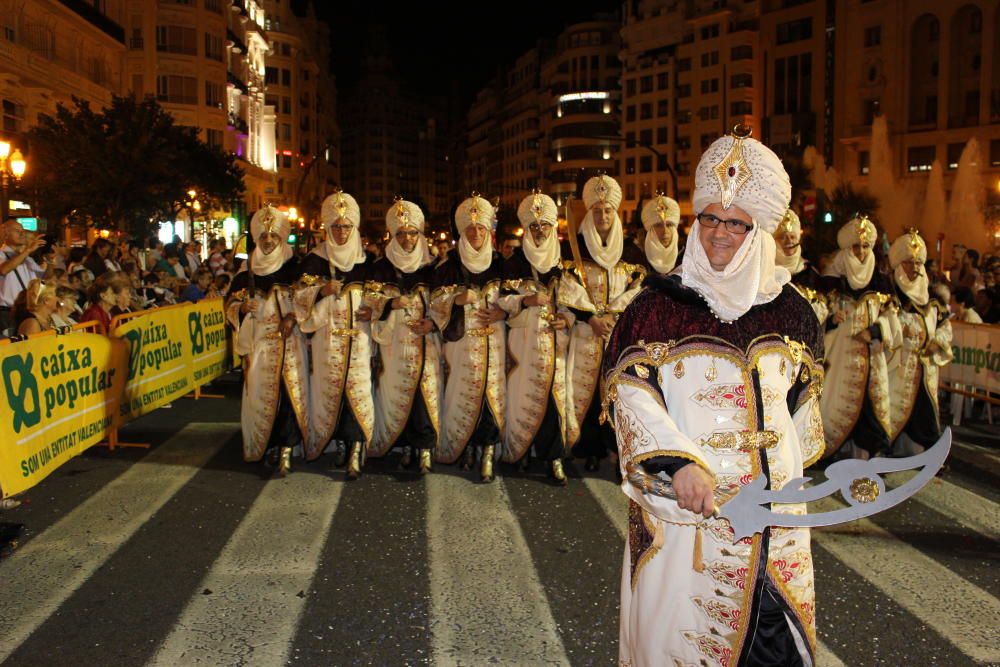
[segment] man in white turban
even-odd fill
[[[811,304],[820,322],[824,323],[828,315],[825,297],[825,290],[820,274],[802,255],[801,237],[802,232],[800,219],[793,209],[789,208],[773,235],[777,244],[776,263],[790,272],[792,283]]]
[[[641,215],[641,219],[645,232],[644,248],[647,262],[654,273],[665,276],[675,268],[678,252],[678,227],[680,220],[680,208],[676,200],[661,194],[644,205]]]
[[[494,207],[484,198],[474,194],[459,205],[455,213],[455,223],[460,236],[457,249],[451,251],[437,267],[434,275],[432,301],[432,317],[442,334],[445,360],[449,369],[445,391],[442,439],[435,458],[442,463],[453,463],[465,454],[461,465],[465,469],[471,468],[478,450],[480,458],[480,477],[483,482],[493,481],[494,459],[500,455],[500,445],[505,423],[506,375],[505,312],[498,306],[502,277],[502,258],[494,250],[490,236],[495,214]]]
[[[268,206],[256,212],[251,221],[251,233],[256,245],[248,259],[249,271],[245,267],[233,278],[226,304],[227,319],[236,331],[236,352],[243,357],[244,387],[241,409],[244,459],[255,462],[268,453],[268,461],[278,465],[279,474],[286,475],[290,471],[292,448],[302,442],[309,443],[308,362],[305,338],[296,325],[291,289],[299,277],[299,264],[287,240],[290,230],[288,219],[283,212]]]
[[[840,248],[825,272],[836,287],[828,296],[830,319],[834,327],[827,332],[825,339],[829,371],[821,401],[828,453],[866,459],[875,454],[887,454],[891,442],[888,435],[891,425],[887,361],[901,341],[901,333],[892,298],[894,291],[890,280],[878,270],[874,250],[877,234],[874,224],[865,216],[851,220],[839,230],[837,240]]]
[[[814,591],[808,529],[769,529],[734,543],[734,533],[727,520],[713,517],[713,507],[757,478],[765,478],[766,488],[779,489],[823,454],[823,433],[816,398],[823,377],[821,328],[805,299],[789,285],[788,271],[776,266],[773,233],[788,207],[790,182],[779,158],[740,127],[733,135],[718,139],[703,155],[696,172],[692,208],[697,214],[679,271],[667,277],[650,276],[646,288],[620,317],[607,348],[604,402],[617,432],[623,490],[629,499],[629,527],[621,584],[620,663],[642,667],[664,665],[815,665]],[[646,481],[664,473],[671,478],[677,499],[658,495]],[[774,512],[803,512],[802,505],[772,506]]]
[[[361,217],[357,202],[351,195],[338,191],[326,198],[321,207],[321,216],[326,238],[301,264],[301,283],[295,298],[295,311],[302,332],[312,335],[312,367],[310,376],[311,434],[305,450],[307,460],[317,458],[333,440],[347,452],[347,479],[356,479],[360,474],[365,452],[373,434],[375,417],[371,388],[371,356],[370,329],[371,309],[364,301],[364,287],[371,265],[362,246],[359,228]]]
[[[902,331],[902,346],[889,362],[888,369],[891,407],[889,437],[894,443],[894,454],[913,455],[934,444],[941,434],[938,399],[938,385],[939,369],[952,361],[952,329],[946,305],[930,297],[925,265],[927,257],[926,243],[916,230],[911,230],[895,240],[890,248],[889,258],[900,306],[899,318]]]
[[[368,452],[374,456],[385,456],[395,445],[403,448],[402,466],[409,467],[416,453],[421,474],[429,473],[432,465],[432,452],[439,442],[441,386],[440,339],[430,315],[430,284],[433,272],[432,259],[424,232],[424,214],[416,204],[399,198],[387,212],[386,225],[391,238],[383,258],[374,263],[366,288],[366,299],[372,308],[372,338],[378,345],[379,371],[375,379],[376,431]]]
[[[587,211],[579,227],[579,235],[563,242],[562,252],[564,272],[559,283],[558,303],[573,314],[575,320],[571,328],[567,367],[566,443],[575,456],[586,459],[585,468],[589,471],[598,471],[599,461],[615,450],[614,434],[610,427],[599,423],[600,408],[599,385],[601,364],[607,339],[617,319],[641,288],[646,273],[643,253],[634,243],[625,244],[623,227],[618,212],[622,199],[621,186],[612,178],[601,174],[590,179],[584,184],[583,199]]]
[[[504,264],[502,294],[498,304],[508,313],[508,348],[515,361],[507,375],[507,426],[502,459],[508,462],[520,462],[523,470],[528,471],[531,458],[542,460],[550,467],[549,474],[561,485],[568,483],[562,465],[565,448],[566,364],[568,342],[567,327],[574,317],[567,310],[556,305],[556,295],[562,268],[559,241],[557,236],[558,212],[556,204],[549,196],[537,192],[523,199],[517,211],[524,233],[521,246]]]

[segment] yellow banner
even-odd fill
[[[187,325],[191,348],[192,378],[195,386],[200,386],[222,375],[232,367],[232,356],[229,352],[229,331],[226,324],[222,298],[203,300],[199,303],[187,305]]]
[[[188,320],[188,305],[179,305],[148,310],[137,316],[112,326],[111,336],[123,339],[128,343],[128,375],[121,404],[121,424],[132,420],[191,392],[196,386],[192,378],[191,348]]]
[[[22,492],[38,483],[66,461],[102,440],[112,426],[126,378],[126,346],[120,341],[98,334],[73,332],[65,335],[46,335],[0,346],[0,369],[5,400],[0,402],[0,485],[4,497]]]

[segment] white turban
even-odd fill
[[[390,241],[386,248],[386,256],[394,266],[405,273],[412,273],[431,262],[432,260],[426,240],[423,234],[425,220],[424,215],[419,206],[411,202],[400,199],[391,206],[386,215],[386,224],[391,236]],[[417,242],[413,250],[407,253],[394,237],[399,229],[410,229],[418,232]]]
[[[463,201],[456,210],[454,218],[460,237],[458,244],[458,249],[462,262],[467,269],[473,273],[478,274],[488,269],[492,263],[493,251],[492,243],[489,239],[484,242],[480,249],[476,250],[466,238],[464,232],[471,224],[477,224],[485,228],[488,234],[492,228],[496,213],[491,203],[475,193],[473,196]]]
[[[290,231],[290,225],[286,214],[269,205],[257,211],[251,219],[251,233],[255,241],[259,240],[260,236],[265,233],[274,233],[280,238],[279,244],[272,252],[265,254],[258,243],[249,259],[251,269],[255,275],[263,276],[273,273],[282,267],[292,256],[293,252],[288,243],[288,238]]]
[[[777,241],[786,234],[792,238],[796,244],[792,255],[786,255],[780,244],[776,251],[776,265],[786,268],[793,276],[805,269],[805,262],[802,257],[800,241],[801,237],[801,222],[795,211],[789,208],[773,235]]]
[[[894,277],[898,286],[912,301],[921,306],[925,305],[929,300],[929,279],[923,266],[927,257],[927,249],[924,241],[914,228],[897,238],[890,247],[889,256],[890,264],[894,271]],[[916,261],[918,276],[912,282],[901,265],[908,260]]]
[[[712,204],[720,204],[725,211],[735,205],[747,212],[755,224],[727,266],[719,272],[712,268],[700,239],[700,223],[695,220],[681,268],[682,282],[699,292],[717,317],[726,322],[735,321],[753,306],[770,302],[777,297],[791,276],[787,270],[775,265],[776,247],[772,234],[787,210],[791,194],[789,178],[779,158],[769,148],[748,136],[729,135],[716,140],[703,154],[696,171],[693,204],[695,212],[699,214]]]
[[[583,197],[587,212],[578,231],[583,237],[592,259],[603,268],[610,270],[619,262],[624,248],[624,233],[618,212],[622,199],[622,190],[616,180],[605,175],[600,175],[587,180],[583,190]],[[614,219],[606,242],[602,240],[593,222],[593,206],[602,202],[610,205],[614,211]]]
[[[644,206],[641,215],[642,223],[647,232],[645,238],[644,247],[647,258],[653,268],[660,274],[667,274],[675,267],[678,250],[678,235],[676,229],[680,220],[680,209],[678,204],[675,200],[664,195],[659,195]],[[661,222],[674,228],[669,246],[664,247],[656,233],[650,230],[656,224]]]
[[[553,228],[546,239],[540,246],[535,244],[534,238],[530,230],[524,233],[522,247],[525,256],[534,269],[542,274],[547,273],[559,263],[560,257],[560,247],[555,229],[558,225],[558,210],[554,201],[550,196],[539,193],[535,193],[524,198],[519,205],[517,213],[520,222],[523,228],[527,228],[534,223],[549,223]]]
[[[866,254],[864,260],[858,260],[854,254],[852,248],[855,244],[874,246],[877,236],[876,228],[866,216],[851,220],[838,231],[837,240],[840,249],[826,270],[825,275],[845,277],[852,289],[858,290],[868,285],[874,273],[876,263],[873,250],[869,249]]]
[[[355,199],[351,195],[341,192],[335,192],[326,198],[321,207],[321,218],[326,234],[325,244],[316,252],[328,260],[331,265],[342,272],[348,272],[357,264],[365,263],[366,258],[359,231],[361,217],[359,207]],[[353,227],[346,242],[342,245],[336,243],[331,232],[331,226],[341,220],[345,220],[350,223]]]

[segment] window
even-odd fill
[[[628,157],[625,162],[625,174],[635,174],[635,157]]]
[[[206,129],[206,143],[213,147],[222,148],[223,144],[223,133],[221,130],[213,129]]]
[[[731,75],[730,86],[732,88],[738,88],[753,87],[753,76],[749,73],[743,73],[739,74]]]
[[[285,41],[281,43],[280,55],[284,57],[290,57],[292,53],[291,45]]]
[[[876,99],[863,100],[863,109],[864,125],[871,125],[876,117],[880,115],[880,100],[876,98]]]
[[[642,155],[639,162],[640,173],[650,173],[652,170],[652,155]]]
[[[657,117],[664,117],[668,116],[669,112],[669,99],[660,99],[657,103]]]
[[[635,184],[630,182],[626,184],[626,200],[635,200]]]
[[[692,64],[690,58],[682,58],[677,61],[677,72],[683,72],[690,71]]]
[[[740,101],[731,103],[731,115],[752,115],[752,103],[748,101]]]
[[[742,45],[731,48],[731,53],[730,60],[735,61],[753,58],[753,49],[751,45]]]
[[[2,102],[3,122],[3,131],[11,133],[18,133],[22,128],[25,116],[25,107],[11,100],[4,99]]]
[[[719,88],[719,81],[717,77],[712,79],[708,79],[702,80],[700,86],[702,94],[713,93],[718,92]]]
[[[644,120],[652,118],[652,103],[643,103],[640,108],[640,119]]]
[[[278,82],[278,72],[277,68],[273,67],[265,67],[265,83],[269,85],[276,85]]]
[[[197,55],[196,36],[196,29],[179,26],[157,26],[157,50],[163,52],[190,55]]]
[[[222,38],[207,32],[205,34],[205,57],[218,61],[223,61],[223,45]]]
[[[281,139],[287,141],[291,141],[291,125],[284,122],[281,126]]]
[[[282,68],[281,73],[282,78],[281,85],[286,86],[292,86],[291,79],[291,74],[290,70]]]
[[[640,131],[639,136],[639,141],[641,145],[646,146],[652,145],[653,133],[652,129],[645,129]]]
[[[950,170],[954,170],[958,168],[959,163],[965,144],[963,143],[952,143],[947,145],[947,168]]]
[[[908,171],[913,172],[917,172],[930,171],[936,156],[936,151],[934,146],[922,146],[918,147],[909,147],[907,154]]]
[[[653,78],[651,75],[647,75],[640,78],[640,93],[649,93],[653,91]]]
[[[690,84],[685,84],[677,87],[677,93],[678,97],[683,98],[691,96],[691,88]]]
[[[220,14],[223,13],[223,0],[204,0],[204,5],[206,10]]]
[[[282,167],[287,169],[292,167],[292,157],[288,155],[282,155]]]
[[[700,146],[703,151],[707,149],[713,142],[717,137],[713,134],[702,134],[700,137]]]
[[[700,32],[701,39],[704,40],[715,38],[719,36],[719,24],[714,24],[709,26],[703,27]]]
[[[162,101],[181,104],[197,104],[197,78],[173,75],[159,75],[157,79],[157,100]]]
[[[812,38],[812,21],[810,17],[778,24],[777,29],[777,36],[776,43],[780,45],[808,39]]]
[[[222,84],[217,83],[205,80],[205,102],[206,106],[218,108],[223,108],[224,92],[224,88]]]
[[[678,136],[676,140],[676,146],[678,150],[686,150],[690,149],[691,145],[691,141],[689,136]]]
[[[626,107],[626,121],[632,122],[636,120],[636,109],[635,105],[630,105]]]
[[[286,96],[282,98],[282,104],[281,108],[283,114],[291,114],[291,98]]]
[[[626,146],[630,146],[635,144],[635,131],[628,131],[625,136],[626,142],[625,140]]]
[[[858,157],[859,175],[867,175],[870,171],[870,155],[869,151],[859,151]]]
[[[811,92],[812,88],[811,71],[811,53],[775,59],[774,95],[775,93],[774,112],[778,114],[805,112],[811,110]]]
[[[657,75],[657,86],[658,90],[665,90],[669,89],[669,73],[665,72],[662,72]]]
[[[719,115],[719,105],[712,105],[700,108],[698,112],[699,119],[703,121],[705,120],[718,119]]]
[[[668,144],[668,127],[658,127],[656,133],[656,144]]]
[[[864,48],[870,48],[880,45],[881,37],[881,26],[877,25],[875,26],[867,27],[864,31]]]
[[[701,59],[701,66],[704,67],[710,66],[717,65],[719,61],[719,51],[713,51],[706,53],[702,54]]]
[[[634,96],[636,93],[636,78],[631,78],[626,81],[626,96]]]
[[[990,163],[991,167],[1000,167],[1000,139],[995,139],[990,141]]]

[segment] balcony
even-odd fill
[[[84,19],[115,40],[124,45],[125,43],[125,34],[124,30],[121,26],[94,7],[92,3],[88,3],[83,0],[59,0],[60,3]]]

